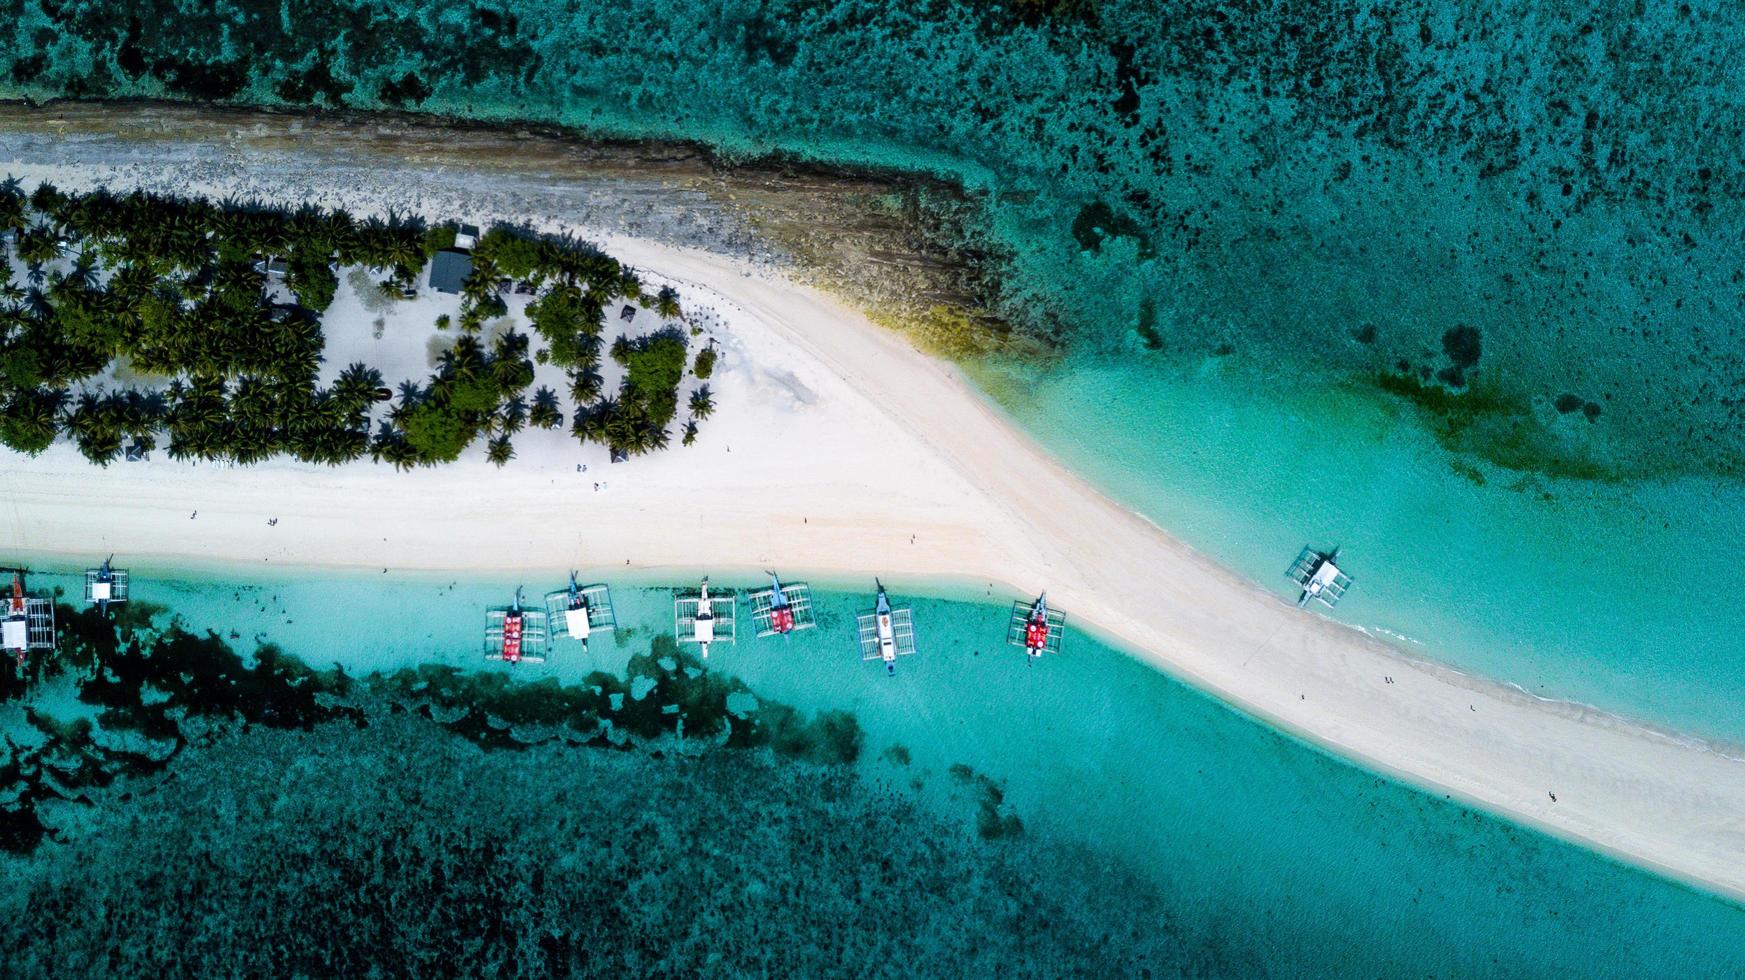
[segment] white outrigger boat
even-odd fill
[[[129,595],[129,572],[124,569],[113,569],[111,565],[113,558],[111,554],[99,568],[86,569],[84,595],[86,603],[96,604],[100,616],[107,615],[108,606],[127,602]]]
[[[1301,591],[1297,603],[1299,607],[1304,607],[1312,600],[1317,600],[1329,607],[1335,606],[1343,597],[1353,582],[1352,578],[1341,571],[1336,564],[1340,548],[1336,547],[1330,552],[1323,553],[1306,546],[1287,571],[1287,576],[1298,585]]]
[[[591,635],[595,630],[616,629],[616,619],[608,585],[603,584],[579,585],[577,579],[578,572],[571,571],[568,587],[548,593],[545,597],[546,615],[554,637],[568,636],[579,641],[585,653]]]
[[[916,653],[916,642],[911,608],[893,608],[881,581],[875,579],[877,594],[873,613],[858,616],[859,645],[863,661],[881,660],[885,663],[888,675],[895,675],[897,657]]]
[[[707,576],[701,582],[698,595],[675,598],[675,635],[679,643],[694,643],[699,646],[701,657],[707,659],[712,643],[733,643],[735,639],[735,600],[732,595],[710,597]]]
[[[10,597],[4,602],[4,611],[0,613],[0,649],[14,652],[19,670],[24,668],[29,652],[41,650],[53,651],[57,645],[52,601],[46,598],[28,595],[25,590],[22,570],[14,570]]]

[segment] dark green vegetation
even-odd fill
[[[980,840],[908,795],[885,790],[847,768],[742,752],[602,751],[551,743],[511,753],[481,749],[407,713],[295,733],[264,728],[224,736],[183,754],[167,772],[98,791],[89,828],[9,874],[0,898],[0,957],[12,977],[180,975],[365,976],[389,964],[411,976],[1132,976],[1256,971],[1250,957],[1189,940],[1160,890],[1104,860],[1035,841]]]
[[[614,343],[611,353],[614,361],[625,368],[625,376],[616,398],[603,398],[576,416],[572,430],[579,438],[595,440],[623,452],[642,452],[666,447],[669,438],[667,428],[677,413],[677,387],[685,372],[687,357],[686,339],[680,331],[671,330],[633,340],[621,337]],[[699,412],[695,393],[690,404],[694,418],[703,419],[709,414],[707,405]]]
[[[23,701],[27,720],[43,734],[40,745],[7,744],[0,759],[0,790],[11,802],[0,808],[0,851],[31,852],[52,832],[39,818],[38,806],[46,801],[73,801],[126,775],[157,771],[210,726],[308,728],[319,722],[343,719],[362,725],[364,717],[353,708],[319,702],[319,696],[351,693],[353,682],[340,671],[318,672],[270,647],[259,648],[252,664],[246,663],[218,637],[188,634],[173,623],[161,630],[153,622],[163,611],[141,601],[120,606],[114,619],[103,618],[92,608],[55,607],[60,649],[54,656],[31,656],[22,671],[0,670],[0,701]],[[72,678],[80,701],[96,711],[97,726],[84,719],[64,726],[31,712],[27,695],[34,689],[63,678]]]
[[[949,773],[954,780],[972,789],[976,795],[977,809],[977,830],[979,835],[988,839],[1020,836],[1023,831],[1022,820],[1004,808],[1004,791],[995,779],[975,772],[968,764],[957,763],[951,766]],[[905,765],[907,751],[903,750],[891,760]]]
[[[0,439],[16,451],[39,452],[52,441],[57,421],[91,461],[106,465],[120,456],[125,442],[148,452],[166,432],[172,457],[250,462],[285,452],[309,461],[338,463],[369,451],[368,410],[381,376],[363,365],[351,365],[330,388],[315,384],[323,343],[318,317],[335,290],[334,263],[372,265],[408,281],[426,259],[421,229],[404,223],[355,223],[344,214],[294,213],[135,194],[67,195],[46,184],[27,196],[12,182],[0,188],[0,229],[12,238],[11,256],[23,267],[22,275],[8,274],[0,320]],[[77,393],[71,389],[119,361],[134,373],[169,380],[168,386]],[[273,257],[284,264],[292,302],[272,302],[265,287],[264,264]]]
[[[414,712],[486,749],[521,749],[544,744],[623,748],[674,734],[694,748],[770,749],[777,757],[843,765],[859,758],[863,734],[852,715],[829,711],[807,720],[791,707],[762,699],[751,712],[729,712],[727,697],[748,690],[741,680],[704,672],[698,660],[680,651],[670,636],[655,636],[650,652],[632,658],[624,677],[596,671],[575,687],[551,680],[519,685],[502,673],[473,673],[432,665],[354,680],[339,670],[317,671],[271,646],[260,646],[247,661],[218,636],[190,634],[160,609],[136,600],[107,620],[93,609],[56,605],[60,650],[54,655],[29,657],[24,672],[0,671],[0,702],[20,700],[43,739],[39,745],[7,744],[0,756],[0,797],[13,801],[0,808],[0,850],[29,853],[55,832],[38,811],[43,801],[81,801],[93,787],[107,786],[122,776],[158,772],[192,743],[250,726],[307,731],[320,724],[338,721],[364,730],[385,714]],[[30,693],[56,681],[73,684],[78,701],[93,710],[96,720],[59,725],[28,709]],[[640,679],[648,687],[641,698],[631,696]]]
[[[1542,473],[1549,476],[1588,481],[1623,481],[1630,474],[1582,450],[1579,443],[1547,426],[1529,404],[1491,382],[1453,390],[1430,379],[1428,370],[1410,371],[1402,370],[1380,374],[1375,382],[1381,391],[1397,397],[1421,413],[1440,445],[1459,455],[1475,457],[1507,470]],[[1599,416],[1599,406],[1576,399],[1573,409],[1563,397],[1553,402],[1560,415],[1583,409],[1590,422]],[[1453,463],[1454,472],[1483,485],[1480,471],[1457,458]],[[1439,374],[1457,370],[1449,367]]]
[[[307,462],[338,464],[370,456],[403,468],[454,461],[482,433],[490,437],[490,458],[501,465],[514,455],[509,439],[530,420],[524,393],[535,379],[528,336],[505,329],[486,347],[475,334],[507,310],[502,291],[513,281],[539,293],[528,311],[553,360],[583,381],[571,393],[614,424],[576,431],[628,454],[663,447],[684,371],[685,340],[676,332],[633,342],[660,350],[658,365],[631,365],[630,398],[598,400],[598,354],[605,304],[618,297],[644,301],[635,275],[592,247],[519,229],[493,228],[472,249],[472,272],[463,285],[459,336],[427,383],[404,382],[396,403],[373,432],[371,412],[384,379],[366,364],[352,364],[328,387],[317,384],[324,344],[320,318],[335,297],[341,267],[363,267],[380,276],[384,296],[414,289],[429,259],[455,242],[455,228],[401,219],[357,221],[344,212],[284,211],[257,205],[174,199],[145,193],[70,195],[45,184],[26,195],[15,182],[0,186],[0,230],[11,238],[6,257],[17,262],[0,298],[0,442],[19,452],[40,453],[63,430],[92,462],[106,466],[127,451],[150,452],[164,433],[172,458],[250,462],[285,454]],[[562,423],[554,393],[541,389],[533,421],[547,429]],[[91,388],[92,379],[111,368],[142,380],[138,387]],[[273,288],[270,278],[282,274],[287,295]],[[676,298],[650,300],[676,311]]]
[[[1523,18],[1514,7],[1476,2],[1294,3],[1243,6],[1205,0],[949,0],[922,4],[868,4],[846,0],[732,0],[707,5],[631,0],[605,15],[591,5],[522,0],[429,9],[381,0],[281,7],[225,0],[195,10],[169,0],[0,0],[12,42],[0,51],[0,75],[15,93],[37,98],[119,96],[410,111],[558,124],[614,136],[703,140],[729,160],[769,155],[932,174],[965,185],[970,204],[919,195],[892,205],[916,211],[924,248],[980,262],[990,308],[1027,338],[1105,354],[1138,346],[1155,357],[1200,358],[1219,348],[1289,369],[1324,366],[1361,385],[1401,358],[1426,364],[1447,332],[1468,327],[1484,337],[1485,373],[1518,403],[1573,390],[1606,409],[1593,431],[1628,468],[1736,473],[1745,454],[1745,404],[1732,391],[1745,362],[1744,169],[1735,148],[1745,124],[1745,96],[1728,71],[1745,22],[1738,8],[1682,4],[1564,5]],[[962,310],[934,310],[940,333],[974,329]],[[1456,389],[1470,372],[1443,364]]]
[[[698,352],[693,365],[693,373],[699,380],[707,380],[711,375],[718,355],[712,345]]]

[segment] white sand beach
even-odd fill
[[[0,455],[0,543],[25,552],[77,555],[124,553],[130,561],[191,559],[303,565],[448,569],[672,569],[881,577],[896,583],[951,579],[1026,597],[1043,588],[1079,629],[1090,625],[1158,666],[1283,728],[1374,767],[1718,891],[1745,897],[1745,760],[1574,705],[1551,702],[1408,657],[1376,640],[1293,606],[1281,580],[1275,590],[1237,579],[1056,464],[972,390],[952,366],[925,355],[825,294],[741,259],[604,234],[595,239],[654,283],[677,285],[687,312],[720,346],[715,416],[704,422],[697,444],[614,465],[561,432],[518,435],[519,458],[498,471],[477,446],[456,466],[405,473],[367,462],[331,469],[279,461],[247,469],[183,465],[163,457],[97,470],[64,443],[36,458]],[[392,206],[392,180],[355,183],[311,169],[267,177],[242,162],[224,168],[139,165],[78,171],[0,157],[0,169],[67,187],[148,185],[185,192],[258,193],[367,210]],[[356,330],[340,336],[340,313],[328,316],[331,370],[357,357],[383,368],[391,382],[428,371],[418,358],[427,337],[373,336],[361,313]],[[514,218],[513,202],[480,199],[466,219]],[[404,209],[432,213],[461,205],[424,188]],[[564,218],[541,210],[518,216],[556,227]]]

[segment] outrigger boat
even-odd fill
[[[55,646],[55,632],[52,602],[48,599],[26,595],[22,571],[14,570],[10,597],[6,600],[4,615],[0,617],[0,649],[13,651],[16,655],[18,669],[23,670],[29,652],[36,650],[53,650]]]
[[[1022,601],[1015,601],[1007,635],[1009,644],[1023,647],[1032,661],[1046,653],[1052,655],[1060,653],[1064,637],[1065,614],[1048,608],[1044,591],[1028,608]]]
[[[752,604],[754,629],[758,638],[776,635],[788,635],[796,631],[816,627],[809,587],[804,583],[795,583],[784,586],[775,572],[770,571],[771,588],[752,593],[749,597]]]
[[[113,558],[111,554],[99,568],[87,569],[85,573],[85,601],[96,605],[100,616],[105,616],[110,605],[128,602],[129,586],[129,572],[124,569],[113,569],[111,565]]]
[[[875,579],[877,593],[873,613],[858,616],[860,650],[864,661],[882,660],[886,666],[888,675],[894,676],[897,656],[914,654],[917,650],[911,608],[893,608],[881,581]]]
[[[680,643],[695,643],[699,645],[702,659],[708,657],[710,646],[715,643],[731,643],[735,641],[735,600],[731,595],[713,597],[709,595],[708,577],[702,580],[698,595],[694,597],[680,597],[675,600],[675,635]]]
[[[567,588],[548,593],[545,597],[546,614],[555,636],[568,636],[578,640],[586,652],[591,634],[596,630],[616,628],[616,620],[608,586],[604,584],[578,585],[577,572],[571,571]]]
[[[517,588],[514,601],[509,607],[488,610],[485,637],[486,659],[514,663],[526,662],[543,663],[548,643],[547,615],[544,611],[524,609],[522,605],[522,590]]]
[[[1354,580],[1338,568],[1336,562],[1340,549],[1336,546],[1331,552],[1323,553],[1306,546],[1287,571],[1287,576],[1298,585],[1301,590],[1297,603],[1299,607],[1304,607],[1312,600],[1318,600],[1329,607],[1335,606],[1344,596]]]

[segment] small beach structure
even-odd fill
[[[594,631],[616,629],[616,620],[608,586],[604,584],[579,585],[577,579],[578,572],[571,571],[568,587],[548,593],[545,597],[545,607],[554,638],[566,636],[579,640],[585,652],[591,635]]]
[[[85,572],[84,598],[87,603],[96,605],[100,616],[107,615],[108,606],[127,602],[129,595],[129,574],[126,569],[112,569],[113,554],[97,568],[88,568]]]
[[[1063,643],[1065,614],[1048,608],[1045,591],[1032,603],[1014,602],[1006,639],[1009,644],[1024,648],[1032,661],[1046,653],[1052,655],[1060,653]]]
[[[1336,563],[1340,548],[1336,547],[1330,552],[1323,553],[1311,547],[1305,547],[1287,571],[1287,576],[1299,586],[1301,592],[1297,603],[1299,607],[1306,606],[1310,600],[1318,600],[1329,607],[1333,607],[1341,600],[1354,580],[1342,572]]]
[[[675,635],[679,643],[694,643],[699,645],[701,656],[707,659],[711,644],[735,642],[735,600],[732,595],[710,597],[708,578],[704,577],[697,595],[675,598]]]
[[[480,234],[480,230],[476,225],[463,223],[458,226],[455,237],[454,248],[462,250],[470,250],[476,247]]]
[[[895,675],[897,657],[916,653],[916,644],[912,613],[909,607],[893,608],[881,581],[875,580],[877,591],[874,611],[858,616],[859,646],[863,661],[881,660],[885,663],[888,675]]]
[[[53,650],[56,646],[53,605],[50,599],[28,595],[25,590],[23,572],[14,569],[10,592],[0,613],[0,649],[15,653],[19,669],[23,669],[28,653],[38,650]]]
[[[754,630],[758,639],[781,634],[785,636],[799,630],[814,628],[816,624],[809,586],[804,583],[794,583],[784,586],[774,571],[768,573],[771,581],[770,588],[754,592],[749,595],[752,608]]]
[[[471,257],[467,252],[455,249],[445,249],[436,253],[431,264],[429,280],[430,286],[437,291],[452,294],[459,294],[465,281],[471,274],[473,266]]]
[[[548,621],[546,611],[525,609],[522,604],[522,590],[518,588],[511,606],[488,609],[485,636],[485,659],[513,663],[523,662],[544,663],[548,645]]]

